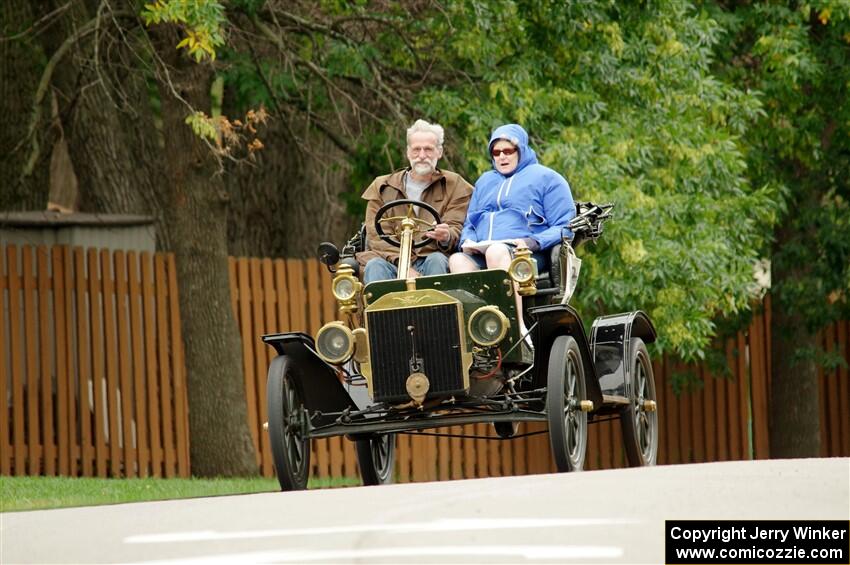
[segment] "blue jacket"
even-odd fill
[[[485,172],[476,182],[460,239],[460,245],[467,240],[478,242],[489,240],[532,238],[539,243],[542,251],[561,241],[561,231],[577,213],[569,185],[563,177],[553,170],[538,163],[535,152],[529,146],[528,134],[520,125],[506,124],[494,130],[488,145],[488,154],[496,142],[505,138],[519,148],[519,160],[516,169],[506,177],[495,169]],[[572,231],[566,230],[567,236],[572,237]]]

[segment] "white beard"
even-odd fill
[[[425,176],[431,174],[435,170],[436,166],[436,160],[428,160],[424,162],[411,162],[412,170],[418,175]]]

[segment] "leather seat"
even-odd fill
[[[558,243],[550,249],[550,264],[548,271],[538,272],[536,279],[536,285],[538,290],[538,294],[555,294],[559,291],[561,275],[559,265],[559,256],[562,243]]]

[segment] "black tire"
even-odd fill
[[[356,454],[362,480],[365,486],[392,484],[394,477],[396,438],[395,434],[380,434],[368,439],[359,439],[355,441]]]
[[[588,428],[587,413],[581,410],[580,402],[587,399],[584,371],[581,355],[577,342],[570,336],[558,336],[552,345],[548,368],[546,408],[549,426],[549,435],[553,456],[558,472],[580,471],[583,467],[586,455]]]
[[[633,467],[655,465],[657,457],[658,443],[658,419],[657,410],[646,410],[645,400],[657,401],[652,364],[646,346],[641,338],[631,337],[629,362],[630,366],[630,405],[620,413],[625,451],[628,464]]]
[[[269,366],[267,385],[267,396],[269,425],[268,429],[275,467],[279,483],[283,491],[301,490],[306,489],[310,468],[310,441],[307,433],[309,428],[307,412],[303,404],[299,381],[294,378],[295,362],[291,357],[283,355],[275,358]]]

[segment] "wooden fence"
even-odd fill
[[[0,388],[9,399],[0,406],[0,474],[111,476],[189,476],[188,425],[184,367],[173,256],[75,249],[8,246],[0,258],[0,289],[4,310],[0,323]],[[770,299],[748,329],[722,345],[729,370],[723,377],[714,375],[704,366],[687,367],[662,358],[654,364],[659,401],[660,435],[659,463],[667,464],[768,457],[769,358]],[[258,338],[265,333],[299,330],[314,334],[323,323],[334,318],[335,306],[326,269],[315,260],[230,259],[231,300],[240,330],[249,422],[261,475],[273,476],[270,446],[262,425],[266,418],[265,379],[273,351]],[[440,429],[441,433],[476,435],[487,439],[405,434],[398,437],[397,470],[399,482],[543,473],[554,470],[544,424],[523,425],[522,433],[539,433],[511,441],[498,440],[488,424]],[[850,397],[846,367],[821,375],[822,455],[850,456]],[[313,441],[312,477],[357,477],[353,444],[342,437]],[[624,466],[620,422],[612,420],[590,426],[587,469],[604,469]],[[827,350],[836,349],[847,360],[848,322],[830,327],[822,336]],[[696,386],[678,395],[672,390],[673,374],[692,372]]]
[[[0,474],[89,476],[168,477],[189,475],[187,407],[174,256],[170,254],[140,254],[54,247],[6,246],[0,258],[0,290],[3,313],[0,322],[0,386],[6,400],[0,404]]]

